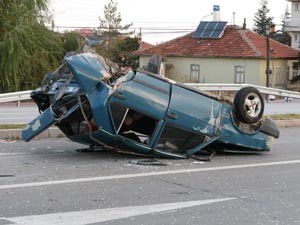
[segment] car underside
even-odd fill
[[[234,101],[207,93],[148,71],[123,69],[114,63],[100,56],[91,54],[80,54],[67,57],[62,65],[54,72],[46,75],[41,87],[32,93],[32,98],[39,108],[41,115],[29,124],[23,132],[23,139],[28,142],[49,127],[53,125],[57,126],[70,140],[88,145],[92,147],[96,146],[111,149],[123,149],[133,152],[171,158],[188,158],[202,151],[224,151],[244,153],[269,151],[273,138],[279,138],[279,131],[271,119],[262,119],[264,104],[262,96],[256,88],[248,87],[241,90],[236,94]]]

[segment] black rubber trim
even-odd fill
[[[263,124],[260,129],[261,132],[268,135],[273,137],[275,138],[279,138],[280,134],[280,132],[275,123],[272,119],[268,118],[263,122]]]

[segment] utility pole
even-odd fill
[[[270,68],[270,30],[269,26],[267,26],[266,35],[266,87],[269,87],[270,85],[270,76],[272,73],[272,72]],[[269,101],[269,97],[270,96],[266,95],[267,101]]]
[[[140,26],[139,32],[139,36],[141,43],[142,41],[142,28]]]

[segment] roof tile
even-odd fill
[[[216,57],[239,58],[266,58],[266,42],[265,38],[249,30],[244,30],[238,26],[227,26],[223,36],[221,39],[206,39],[192,38],[193,32],[170,41],[145,49],[141,49],[135,53],[139,55],[148,55],[159,54],[164,56],[205,57]],[[271,55],[272,58],[288,58],[292,59],[299,57],[299,51],[271,39],[270,44],[272,50]]]

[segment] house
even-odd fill
[[[94,35],[96,32],[97,31],[93,29],[83,28],[82,29],[78,29],[74,31],[80,34],[80,35],[86,38],[87,38]]]
[[[141,41],[140,46],[140,48],[138,49],[142,50],[147,49],[155,46],[151,44],[143,41]]]
[[[287,1],[291,2],[291,16],[288,20],[286,17],[285,26],[284,28],[286,32],[288,32],[291,37],[292,41],[292,42],[291,46],[296,49],[300,50],[300,0],[289,0]]]
[[[183,36],[147,49],[136,51],[140,58],[140,67],[146,66],[150,56],[154,54],[158,54],[163,55],[166,59],[166,76],[170,78],[181,82],[204,83],[246,83],[266,86],[266,39],[254,32],[243,27],[233,25],[225,26],[222,34],[217,38],[199,38],[195,37],[196,31]],[[271,63],[272,74],[270,78],[270,84],[272,87],[287,88],[289,81],[291,68],[289,68],[290,63],[298,59],[299,55],[299,51],[270,39],[271,53]]]
[[[292,3],[291,4],[291,17],[286,19],[284,28],[286,32],[288,32],[291,37],[292,42],[291,46],[296,49],[300,50],[300,0],[287,0]],[[291,80],[290,84],[288,84],[288,88],[292,90],[296,90],[300,91],[300,69],[299,60],[292,62],[290,62],[290,68],[291,68],[289,76]]]

